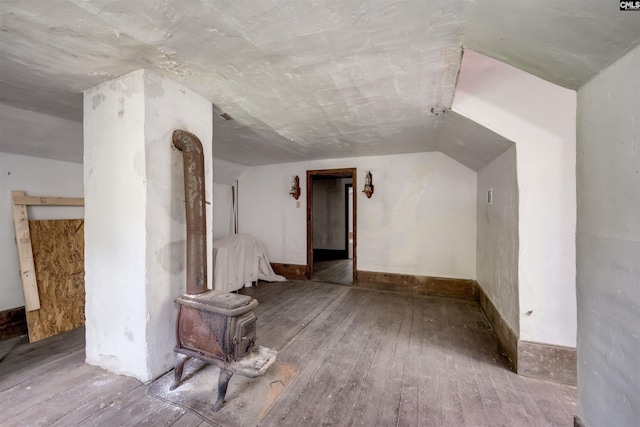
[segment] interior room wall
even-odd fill
[[[0,270],[1,274],[0,287],[0,311],[24,306],[24,300],[19,271],[18,259],[13,222],[11,191],[17,190],[24,191],[29,195],[42,196],[73,197],[83,197],[83,168],[82,164],[0,152]],[[77,207],[34,206],[28,208],[29,218],[35,220],[84,218],[84,208]]]
[[[518,190],[519,240],[519,264],[518,268],[520,340],[576,347],[575,243],[576,200],[575,155],[576,92],[558,86],[491,58],[466,50],[464,55],[452,109],[512,141],[516,144]]]
[[[515,145],[478,172],[477,203],[477,282],[514,333],[519,331],[518,255],[518,192],[516,170],[516,147]],[[491,204],[489,203],[487,193],[491,190]]]
[[[175,361],[175,298],[185,292],[186,238],[183,154],[172,145],[172,134],[175,129],[184,129],[198,136],[203,146],[205,165],[205,182],[213,182],[212,164],[212,106],[209,101],[173,81],[146,70],[139,70],[87,90],[84,95],[85,205],[86,361],[114,372],[148,381],[169,370]],[[212,206],[206,205],[207,229],[212,230]],[[212,201],[212,186],[206,186],[205,199]],[[208,248],[213,239],[209,232]]]
[[[213,238],[217,239],[234,233],[233,212],[233,187],[241,174],[250,167],[213,157]],[[214,128],[213,156],[216,156],[215,130]],[[236,205],[237,206],[238,200],[238,196],[236,193]],[[240,190],[236,187],[236,191]]]
[[[359,270],[470,279],[476,278],[476,172],[439,152],[396,155],[313,161],[254,167],[247,170],[239,179],[240,194],[239,226],[241,232],[252,234],[264,242],[271,262],[306,265],[306,170],[313,170],[356,167],[357,177],[354,187],[357,199],[357,265]],[[299,175],[303,192],[297,202],[288,193],[291,175]],[[375,192],[368,200],[362,191],[363,176],[368,169],[372,172]]]
[[[232,188],[230,185],[220,184],[214,182],[213,185],[213,240],[233,234],[232,197]]]
[[[577,164],[578,219],[577,224],[578,372],[579,415],[585,426],[607,425],[634,426],[640,422],[640,366],[638,360],[640,349],[640,99],[640,46],[598,75],[578,91]]]
[[[314,191],[313,214],[314,223],[313,244],[314,249],[346,250],[345,243],[346,220],[345,209],[345,184],[351,183],[351,179],[344,178],[342,179],[330,179],[314,180]]]

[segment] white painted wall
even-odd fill
[[[580,417],[586,426],[610,425],[623,426],[640,426],[640,365],[638,357],[640,350],[640,99],[640,47],[636,47],[633,51],[605,70],[578,91],[577,191],[578,197],[577,247],[578,349],[578,385]]]
[[[480,171],[477,176],[477,257],[476,261],[477,281],[514,333],[519,331],[518,255],[518,191],[516,171],[516,148],[514,144],[510,149],[501,155]],[[488,203],[487,191],[492,191],[492,204]]]
[[[464,55],[457,90],[452,109],[516,143],[517,149],[517,170],[519,201],[519,270],[518,274],[520,311],[519,316],[519,339],[575,347],[577,319],[575,291],[575,221],[576,215],[575,182],[575,137],[576,93],[547,82],[503,63],[467,50]]]
[[[0,152],[0,270],[2,278],[0,282],[0,311],[17,307],[24,306],[24,301],[19,271],[18,259],[13,222],[11,191],[16,190],[26,191],[27,195],[42,196],[73,197],[83,197],[83,168],[81,164],[6,153]],[[84,218],[84,208],[77,207],[34,206],[28,208],[29,218],[34,220]],[[0,139],[6,136],[0,133]]]
[[[306,264],[306,170],[357,167],[357,179],[354,183],[357,196],[357,261],[359,270],[459,278],[476,279],[476,173],[468,168],[439,152],[400,155],[338,159],[263,166],[250,168],[240,178],[240,200],[239,225],[241,233],[250,233],[265,242],[269,261],[281,263]],[[292,174],[301,176],[302,192],[298,203],[287,193]],[[362,192],[362,180],[366,170],[372,170],[375,192],[370,200]]]
[[[212,207],[213,211],[213,239],[216,239],[227,236],[233,233],[232,198],[232,188],[230,185],[220,184],[213,182],[213,203]]]
[[[213,201],[212,138],[212,104],[208,100],[177,83],[146,70],[144,77],[145,103],[145,177],[147,186],[146,197],[146,279],[147,311],[146,328],[148,360],[148,378],[152,379],[167,371],[175,363],[175,298],[186,291],[186,234],[183,154],[172,145],[172,134],[175,129],[184,129],[198,136],[202,144],[205,163],[205,201]],[[212,288],[213,278],[212,246],[213,238],[213,204],[205,204],[206,211],[208,288]]]
[[[146,348],[146,300],[145,269],[146,231],[145,227],[146,205],[144,123],[144,74],[140,71],[86,91],[84,95],[85,221],[86,361],[117,373],[144,378],[148,376]]]
[[[213,182],[211,169],[212,105],[207,100],[175,83],[148,71],[140,70],[86,91],[84,96],[85,200],[85,246],[87,341],[86,346],[87,362],[121,374],[129,375],[145,381],[155,378],[168,370],[174,362],[175,328],[174,298],[185,291],[185,226],[182,154],[172,146],[171,135],[175,128],[187,129],[199,136],[205,149],[206,182]],[[208,204],[207,225],[211,231],[211,208]],[[212,201],[212,185],[207,190],[207,199]]]
[[[233,234],[233,216],[232,187],[236,182],[240,175],[250,167],[213,157],[213,164],[213,239],[217,239],[223,237]],[[213,145],[214,157],[216,153],[216,134],[220,132],[215,128],[218,124],[214,121],[214,140]],[[236,203],[238,203],[237,196],[236,194]]]

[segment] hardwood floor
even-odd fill
[[[241,291],[258,299],[258,344],[279,350],[278,363],[295,369],[296,375],[258,423],[265,426],[338,425],[393,426],[400,425],[487,426],[491,425],[518,426],[573,425],[577,395],[575,387],[523,377],[510,372],[497,350],[497,341],[477,303],[461,300],[411,295],[313,282],[262,283]],[[73,426],[151,425],[196,426],[210,425],[189,411],[147,396],[147,384],[84,364],[84,330],[79,329],[30,345],[22,338],[0,342],[0,426],[40,425]]]
[[[323,282],[349,285],[353,284],[353,261],[350,259],[342,259],[340,260],[335,260],[314,262],[314,271],[312,280],[318,282]]]

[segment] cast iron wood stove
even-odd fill
[[[220,367],[217,399],[212,409],[216,411],[220,409],[224,401],[228,384],[234,372],[251,377],[263,375],[275,359],[277,353],[271,349],[256,348],[256,317],[252,310],[258,304],[256,300],[248,296],[207,289],[205,197],[203,149],[200,140],[194,135],[184,130],[176,130],[173,134],[173,145],[183,153],[187,235],[187,246],[186,293],[175,300],[178,305],[178,313],[176,325],[177,344],[174,350],[177,354],[174,376],[170,391],[179,386],[185,364],[189,358],[196,358]]]

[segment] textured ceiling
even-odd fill
[[[620,11],[618,2],[613,0],[475,0],[465,2],[462,30],[462,42],[468,48],[507,63],[555,84],[574,90],[578,89],[602,69],[614,62],[640,43],[640,13],[633,11]]]
[[[215,1],[1,0],[0,5],[0,103],[76,121],[82,121],[82,91],[136,69],[147,68],[171,78],[211,100],[216,106],[214,121],[214,150],[216,157],[245,165],[254,165],[327,158],[440,150],[475,169],[502,144],[493,134],[449,112],[435,117],[430,110],[451,107],[463,45],[574,90],[640,42],[640,13],[619,12],[614,2],[575,0],[511,1],[507,0],[351,1]],[[471,146],[467,139],[471,131],[480,140],[488,144]],[[234,120],[223,120],[218,114],[228,113]]]

